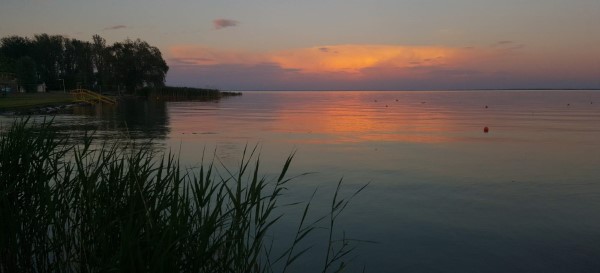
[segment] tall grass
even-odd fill
[[[23,119],[15,123],[0,135],[0,272],[262,272],[287,271],[301,255],[313,249],[300,247],[302,241],[307,240],[320,224],[329,218],[329,229],[334,229],[334,222],[349,200],[338,199],[339,185],[334,197],[330,214],[307,224],[310,202],[306,203],[295,237],[283,253],[272,253],[266,239],[273,226],[282,219],[281,199],[291,179],[286,177],[294,154],[285,160],[279,176],[271,179],[260,174],[260,161],[255,148],[244,151],[240,165],[233,171],[215,161],[202,162],[201,168],[183,171],[176,155],[169,153],[160,153],[143,145],[137,146],[130,143],[97,143],[92,136],[85,137],[82,144],[70,144],[69,138],[53,129],[51,122],[33,123]],[[344,259],[351,249],[346,239],[335,240],[330,232],[322,272],[338,272],[344,269]]]

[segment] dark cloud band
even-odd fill
[[[122,25],[114,25],[116,26],[112,26],[104,28],[103,30],[116,30],[121,29],[128,28],[128,26]]]

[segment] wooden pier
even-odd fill
[[[100,103],[115,104],[118,102],[115,98],[107,96],[101,94],[90,90],[84,89],[75,89],[70,91],[70,93],[76,101],[80,102],[84,102],[92,104]]]

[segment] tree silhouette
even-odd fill
[[[37,82],[36,62],[30,57],[26,56],[19,59],[16,63],[16,74],[18,79],[18,83],[24,88],[26,92],[36,92]]]
[[[100,91],[116,91],[122,88],[132,92],[144,87],[153,87],[164,86],[165,77],[169,68],[163,58],[159,49],[141,40],[127,40],[107,46],[105,40],[97,34],[93,36],[92,42],[71,39],[58,35],[38,34],[32,39],[26,37],[14,36],[0,38],[0,67],[4,72],[15,73],[19,78],[19,82],[34,85],[40,83],[45,83],[51,89],[62,89],[63,80],[66,88],[74,88],[79,86]]]

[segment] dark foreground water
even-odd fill
[[[341,193],[347,195],[366,183],[372,183],[353,200],[338,223],[349,237],[377,243],[359,243],[353,254],[351,273],[366,266],[366,272],[600,272],[600,91],[449,91],[445,92],[245,92],[243,96],[224,99],[218,102],[152,102],[123,105],[117,110],[107,107],[56,118],[57,123],[69,128],[74,125],[98,128],[99,134],[111,137],[153,138],[158,146],[178,150],[185,165],[192,167],[200,163],[203,151],[211,158],[215,148],[217,157],[227,165],[237,164],[245,146],[260,145],[262,166],[268,175],[277,172],[288,154],[297,150],[291,173],[316,172],[297,179],[290,188],[289,201],[307,200],[315,189],[320,188],[313,202],[313,216],[325,214],[336,182],[343,177],[345,184]],[[275,229],[276,244],[294,228],[299,211],[291,208],[287,213],[294,222],[284,222]],[[319,251],[314,255],[307,255],[296,272],[310,272],[324,263]],[[312,239],[318,250],[325,234]]]

